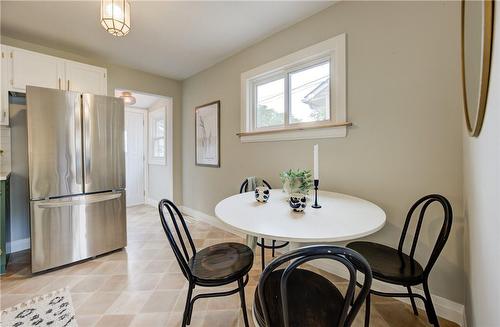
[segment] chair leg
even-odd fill
[[[241,303],[241,307],[243,312],[243,316],[245,325],[245,327],[249,327],[249,323],[248,321],[246,303],[245,298],[244,287],[243,278],[242,278],[238,280],[239,291]]]
[[[275,255],[275,248],[276,240],[272,240],[272,256],[274,259]]]
[[[265,243],[264,242],[264,238],[261,238],[261,245],[262,243],[261,250],[261,261],[262,271],[264,271],[265,267],[265,246],[264,248]]]
[[[355,287],[353,296],[352,298],[350,302],[351,302],[350,305],[353,306],[355,300],[356,294],[355,295],[356,291],[356,289]],[[354,269],[354,275],[355,281],[357,284],[357,271],[358,270]]]
[[[187,325],[190,325],[191,323],[192,315],[194,307],[194,303],[193,301],[190,305],[187,318]],[[195,286],[193,286],[191,293],[194,290]],[[192,295],[191,296],[192,298]]]
[[[369,292],[366,298],[365,311],[365,322],[364,326],[367,327],[369,327],[370,321],[370,307],[371,297],[371,293]]]
[[[411,286],[407,286],[407,289],[410,296],[410,299],[414,314],[414,315],[418,316],[418,310],[416,306],[415,300],[412,291]]]
[[[194,287],[190,284],[188,288],[188,290],[185,307],[183,316],[182,327],[186,327],[185,326],[190,324],[190,318],[192,310],[191,301],[192,294],[193,290]]]
[[[433,305],[429,289],[427,282],[427,280],[426,279],[423,283],[423,287],[426,300],[426,309],[428,317],[429,322],[434,325],[434,326],[439,327],[439,323],[435,309]]]

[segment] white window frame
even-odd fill
[[[256,142],[341,137],[345,137],[347,133],[346,118],[346,35],[342,34],[250,70],[241,74],[241,129],[240,138],[241,142]],[[330,120],[315,122],[297,123],[289,124],[288,109],[285,109],[284,125],[277,126],[256,128],[256,86],[281,78],[285,78],[285,108],[289,108],[289,74],[315,66],[330,60]]]
[[[166,165],[167,146],[166,137],[167,137],[166,132],[167,128],[166,115],[166,107],[162,106],[156,109],[149,111],[148,117],[149,122],[148,126],[149,134],[148,142],[149,164],[156,165]],[[153,146],[156,139],[160,139],[163,138],[164,144],[164,156],[154,156]],[[159,120],[164,120],[164,133],[163,137],[155,137],[155,126],[156,126],[155,122]]]

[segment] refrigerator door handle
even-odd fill
[[[36,204],[39,208],[55,208],[69,206],[81,205],[85,205],[107,201],[111,200],[116,199],[122,196],[122,192],[110,192],[112,193],[95,194],[89,195],[85,195],[71,200],[57,199],[47,200],[41,201]]]
[[[75,136],[75,154],[76,176],[76,182],[78,185],[82,185],[84,180],[83,175],[82,167],[83,163],[83,153],[82,144],[83,140],[82,133],[82,102],[81,95],[75,98],[74,106],[75,116],[74,114]]]
[[[90,142],[91,134],[90,127],[91,129],[89,118],[90,111],[89,106],[90,108],[90,103],[89,95],[83,93],[82,98],[82,123],[83,129],[82,133],[83,137],[82,139],[83,153],[82,159],[83,163],[83,170],[84,181],[86,181],[90,176],[91,156],[89,155],[91,151],[90,150]]]

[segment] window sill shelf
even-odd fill
[[[347,133],[347,127],[352,126],[352,122],[342,122],[344,123],[339,123],[309,127],[302,127],[283,129],[252,132],[243,132],[237,133],[242,143],[260,142],[279,141],[291,140],[314,139],[326,138],[345,137]]]

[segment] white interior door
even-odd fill
[[[126,192],[127,206],[142,204],[145,202],[145,192],[144,149],[145,151],[144,142],[144,131],[145,111],[127,108],[126,107],[125,112],[126,149]]]

